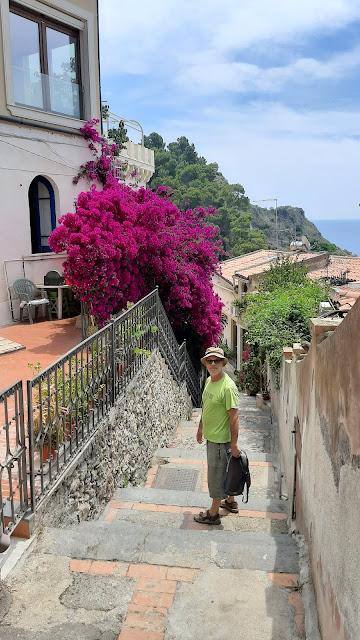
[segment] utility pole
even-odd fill
[[[279,248],[279,242],[278,223],[278,202],[277,198],[274,198],[275,202],[275,225],[276,243],[276,249],[278,252]]]
[[[253,205],[261,202],[275,202],[275,239],[276,249],[278,252],[279,248],[279,239],[278,218],[278,199],[276,196],[275,198],[271,198],[263,199],[255,201],[252,201]]]

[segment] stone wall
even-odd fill
[[[190,417],[192,407],[185,383],[180,386],[174,381],[164,359],[156,352],[148,360],[131,382],[123,395],[118,398],[115,405],[102,421],[83,452],[74,460],[65,477],[51,493],[36,515],[36,525],[66,526],[87,519],[95,518],[110,499],[116,487],[121,487],[131,484],[137,485],[145,479],[147,470],[152,457],[157,448],[168,444],[180,420]]]
[[[360,636],[360,555],[358,551],[358,540],[360,527],[360,304],[359,301],[339,326],[330,326],[329,321],[316,320],[312,325],[312,342],[308,354],[289,349],[284,354],[280,389],[274,400],[280,444],[281,469],[284,475],[284,490],[289,496],[289,515],[296,484],[296,527],[305,535],[309,549],[321,631],[323,640],[354,640]],[[294,476],[294,460],[296,454],[296,480]]]

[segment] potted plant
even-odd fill
[[[40,456],[43,463],[51,460],[55,460],[60,446],[64,440],[64,426],[61,418],[56,420],[55,418],[55,414],[49,416],[51,420],[45,419],[47,420],[45,424],[40,421],[40,412],[37,412],[34,417],[33,421],[35,446],[39,451]]]

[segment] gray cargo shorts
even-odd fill
[[[230,442],[226,443],[214,443],[207,440],[207,457],[208,479],[208,487],[210,498],[218,500],[227,497],[224,493],[227,464],[231,454],[230,451]]]

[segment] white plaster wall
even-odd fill
[[[11,322],[11,317],[4,275],[4,261],[13,261],[8,265],[10,284],[18,277],[24,277],[22,263],[17,261],[31,256],[30,216],[28,198],[28,189],[33,178],[39,175],[46,177],[52,184],[55,192],[57,218],[66,212],[74,210],[74,201],[79,192],[88,186],[86,182],[81,182],[77,185],[72,184],[72,180],[81,163],[89,159],[89,153],[86,142],[79,136],[44,131],[33,128],[0,123],[0,177],[1,193],[0,216],[1,227],[0,240],[0,324]],[[58,269],[63,259],[54,256],[55,263],[41,255],[38,264],[26,260],[27,276],[41,282],[46,272],[53,267]]]
[[[235,316],[232,315],[232,306],[236,298],[236,295],[231,284],[229,284],[222,278],[215,274],[212,279],[214,292],[219,296],[224,306],[221,313],[226,316],[227,322],[223,330],[223,339],[231,349],[234,347],[232,338],[231,319],[236,320]]]
[[[0,177],[1,193],[0,216],[0,326],[12,322],[4,271],[4,261],[9,261],[6,266],[10,286],[18,278],[26,277],[36,283],[43,283],[43,276],[51,269],[62,271],[63,257],[59,257],[54,254],[38,254],[36,258],[31,253],[31,237],[28,192],[32,180],[39,175],[46,177],[52,185],[55,192],[57,220],[65,213],[74,211],[74,203],[78,194],[89,187],[87,180],[82,180],[76,185],[71,181],[78,172],[80,165],[91,158],[87,143],[82,136],[41,130],[30,126],[26,127],[0,122]],[[18,318],[18,306],[15,301],[15,317]],[[150,150],[142,148],[146,152],[151,155]]]

